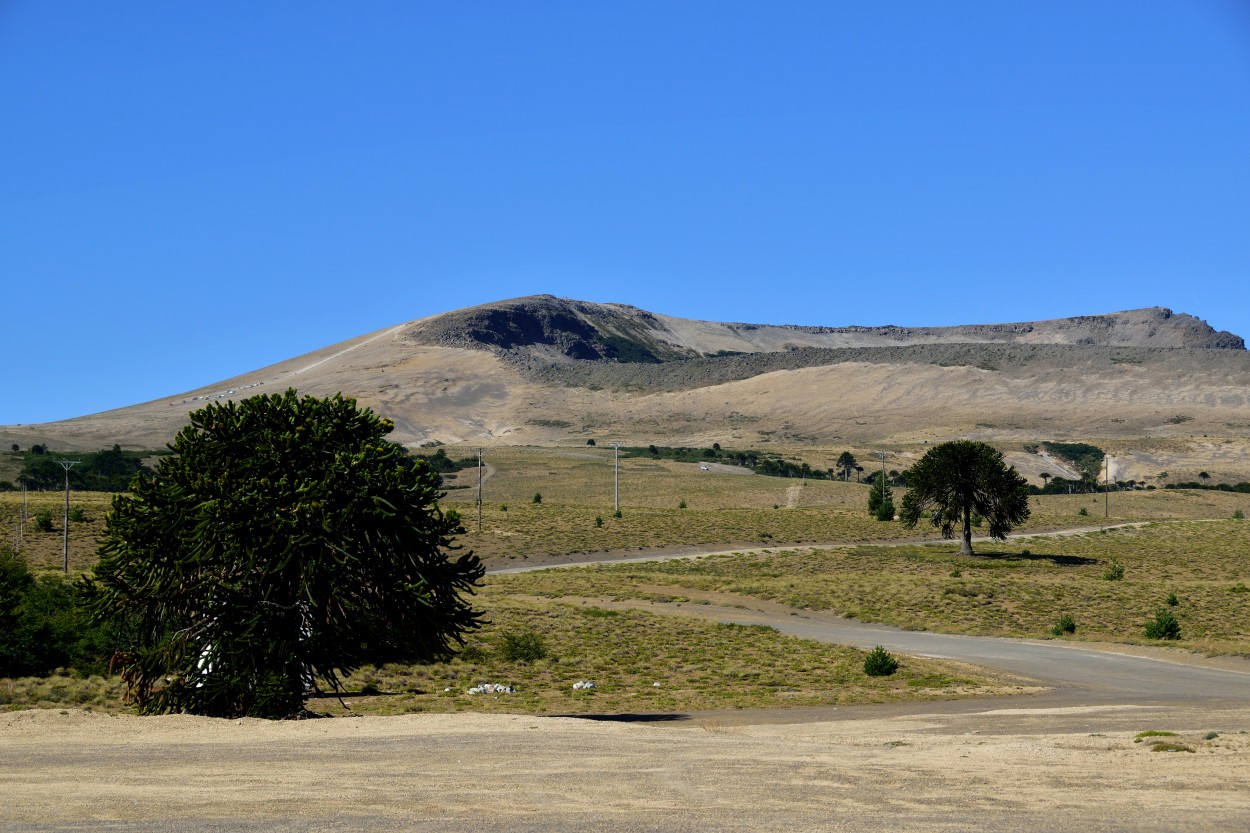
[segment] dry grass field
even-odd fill
[[[328,700],[312,707],[332,713],[368,714],[419,711],[653,711],[880,702],[1012,690],[1012,681],[948,664],[906,659],[902,673],[886,680],[864,676],[862,652],[794,639],[765,628],[745,628],[604,607],[594,602],[667,599],[698,604],[705,595],[753,597],[908,628],[972,634],[1048,637],[1060,616],[1071,615],[1078,629],[1068,640],[1146,642],[1143,623],[1175,593],[1183,647],[1207,653],[1250,655],[1250,522],[1233,520],[1234,511],[1250,512],[1250,496],[1224,492],[1162,490],[1113,493],[1108,506],[1102,495],[1041,496],[1032,500],[1033,518],[1009,543],[980,544],[976,557],[961,557],[931,529],[876,522],[867,513],[865,484],[764,477],[724,467],[634,458],[620,459],[620,518],[612,517],[613,469],[610,448],[512,448],[489,450],[482,532],[476,532],[476,469],[448,481],[475,487],[449,490],[443,506],[459,510],[469,531],[459,541],[498,568],[595,552],[620,556],[647,550],[741,549],[746,553],[488,577],[479,599],[491,623],[471,638],[467,653],[447,665],[369,667],[351,678],[346,708]],[[0,682],[0,702],[120,709],[116,680],[64,676]],[[29,512],[52,510],[55,528],[49,533],[26,527],[22,553],[39,573],[61,571],[63,493],[29,493]],[[111,495],[72,492],[70,505],[83,508],[87,519],[70,524],[71,575],[90,570]],[[545,656],[530,661],[506,658],[507,639],[528,633],[543,639]],[[0,529],[13,541],[22,495],[0,492]],[[515,695],[468,695],[466,689],[483,681],[514,685]],[[1076,528],[1089,532],[1042,538],[1043,531]],[[1125,568],[1120,581],[1103,578],[1113,562]],[[595,680],[594,690],[573,691],[573,682]],[[450,457],[469,456],[470,449],[452,449]]]

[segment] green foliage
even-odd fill
[[[1125,566],[1113,557],[1106,568],[1102,576],[1104,580],[1111,581],[1118,581],[1122,580],[1125,574]]]
[[[1105,457],[1105,452],[1097,446],[1085,443],[1051,442],[1043,442],[1042,446],[1051,454],[1072,463],[1081,473],[1088,477],[1096,477],[1100,471]]]
[[[679,503],[679,509],[687,509],[687,504],[686,502],[683,498]]]
[[[541,493],[537,492],[532,496],[532,503],[536,505],[542,503],[542,497]]]
[[[1238,509],[1233,512],[1232,518],[1238,520],[1245,520],[1245,515],[1242,510]]]
[[[135,451],[123,451],[118,444],[113,449],[72,455],[79,463],[69,469],[69,485],[75,490],[118,492],[126,490],[136,473],[143,468],[142,460],[150,453]],[[61,459],[71,459],[66,455],[40,452],[36,454],[32,447],[32,454],[24,457],[22,470],[18,476],[18,482],[33,490],[59,490],[65,487],[66,472],[60,464]]]
[[[71,587],[59,576],[34,577],[23,560],[7,548],[0,548],[0,677],[45,675],[57,668],[73,668],[84,673],[96,673],[103,670],[111,638],[106,630],[91,625],[77,605]]]
[[[74,506],[69,511],[69,520],[76,522],[86,522],[88,519],[85,508],[78,506]]]
[[[1083,517],[1089,514],[1087,509],[1085,506],[1081,506],[1078,510],[1078,515]]]
[[[596,515],[595,520],[595,528],[602,528],[604,522],[601,515]]]
[[[854,469],[857,464],[856,458],[848,451],[843,451],[837,459],[835,466],[842,471],[844,480],[849,480],[850,472]]]
[[[51,532],[53,529],[52,514],[50,510],[46,509],[42,509],[35,512],[34,519],[36,529],[43,532]]]
[[[874,677],[889,676],[894,674],[899,666],[898,660],[889,652],[881,646],[877,646],[868,653],[864,661],[864,671],[866,675]]]
[[[878,504],[875,514],[876,521],[887,522],[893,521],[896,514],[896,507],[892,500],[887,499]]]
[[[134,656],[127,669],[135,676],[137,703],[146,714],[183,711],[214,716],[288,717],[299,713],[312,686],[320,682],[341,692],[340,678],[367,662],[444,659],[482,619],[462,595],[472,593],[485,571],[475,555],[448,556],[453,535],[463,532],[457,513],[438,509],[437,472],[385,438],[392,425],[340,395],[320,400],[288,392],[213,405],[194,412],[154,474],[139,473],[131,493],[114,498],[98,564],[81,590],[94,619],[121,629]]]
[[[545,642],[540,634],[534,631],[525,631],[518,633],[507,632],[502,635],[502,644],[499,650],[500,656],[507,661],[513,662],[522,661],[535,661],[546,657],[547,653]]]
[[[1145,636],[1150,639],[1163,640],[1178,640],[1181,636],[1180,624],[1174,615],[1169,610],[1159,609],[1156,613],[1154,618],[1148,621],[1145,628]]]
[[[468,456],[455,460],[448,457],[445,450],[440,447],[432,454],[421,458],[435,471],[441,473],[450,473],[477,467],[479,459],[475,456]]]
[[[951,538],[957,525],[962,528],[961,553],[971,554],[972,516],[974,512],[988,521],[988,532],[993,539],[1004,540],[1013,527],[1024,522],[1029,516],[1027,482],[1015,470],[1004,463],[1002,454],[989,445],[973,441],[954,441],[934,446],[908,472],[909,491],[903,499],[901,516],[906,526],[913,527],[924,517],[941,530],[944,537]]]
[[[1077,625],[1073,616],[1069,614],[1064,614],[1059,619],[1051,631],[1054,636],[1061,636],[1066,633],[1067,634],[1075,633]]]
[[[1179,605],[1179,600],[1175,592],[1170,592],[1166,598],[1165,603],[1169,606],[1174,607]]]
[[[618,509],[614,511],[613,516],[614,518],[619,519],[622,517],[622,513],[620,509]]]
[[[868,500],[868,509],[870,514],[880,520],[892,520],[894,515],[893,492],[886,479],[877,476],[871,484]],[[883,503],[890,503],[890,509],[888,517],[884,517],[881,508]]]

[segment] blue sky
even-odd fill
[[[178,393],[402,321],[483,302],[536,293],[621,302],[676,316],[751,323],[940,325],[1042,319],[1164,304],[1250,338],[1250,5],[1240,0],[984,0],[776,3],[57,2],[6,0],[0,4],[0,261],[9,361],[0,364],[0,425],[73,417]]]

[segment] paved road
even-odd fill
[[[1243,706],[1250,701],[1250,661],[1206,659],[1180,651],[1156,650],[1162,656],[1139,656],[1131,646],[1086,646],[1064,642],[964,636],[902,630],[884,625],[870,624],[813,611],[799,611],[760,600],[741,598],[733,606],[652,604],[641,601],[637,606],[657,612],[693,616],[743,624],[764,624],[798,637],[868,649],[879,645],[897,653],[955,660],[993,668],[1029,678],[1053,689],[1051,698],[1074,704],[1104,704],[1115,703],[1222,706]],[[509,573],[574,565],[538,565],[495,571]],[[683,596],[698,597],[698,592],[682,588]],[[690,555],[663,555],[664,560]],[[1066,530],[1050,534],[1069,534]]]

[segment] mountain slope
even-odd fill
[[[1213,330],[1197,318],[1159,308],[1049,321],[939,328],[855,327],[836,328],[730,324],[679,319],[616,304],[595,304],[537,296],[450,312],[372,333],[228,381],[150,403],[62,422],[0,429],[0,442],[47,443],[54,448],[161,447],[184,422],[188,412],[206,403],[292,387],[317,396],[342,391],[396,422],[395,439],[405,443],[536,444],[582,442],[591,437],[643,444],[916,444],[958,436],[1029,440],[1102,437],[1245,436],[1250,427],[1250,355],[1238,336]]]

